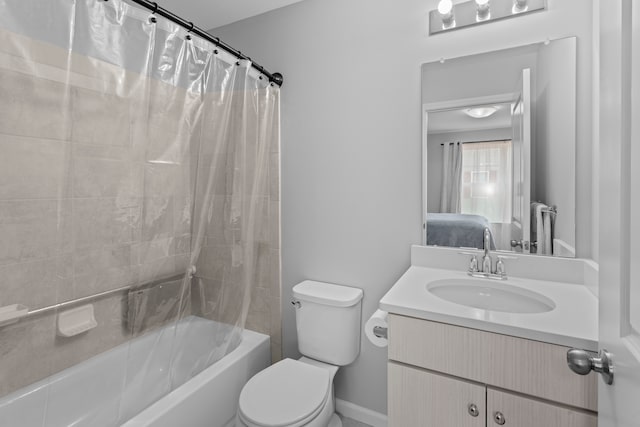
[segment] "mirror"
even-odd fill
[[[552,256],[575,257],[576,47],[575,36],[552,41],[423,64],[422,69],[423,162],[423,222],[424,230],[423,243],[430,245],[483,249],[483,229],[490,228],[492,250]]]

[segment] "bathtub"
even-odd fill
[[[199,365],[207,365],[206,360],[215,341],[229,331],[229,326],[197,317],[190,316],[175,324],[144,335],[0,399],[0,426],[5,427],[111,427],[115,426],[132,427],[222,427],[232,425],[236,414],[238,397],[242,388],[251,376],[268,366],[270,362],[270,344],[268,336],[247,330],[243,332],[239,346],[215,363],[193,376]]]

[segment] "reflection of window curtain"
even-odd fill
[[[462,171],[462,161],[461,144],[459,143],[445,143],[443,146],[443,169],[441,195],[440,208],[441,213],[460,213],[460,186]]]
[[[511,219],[512,172],[511,153],[511,141],[491,141],[493,142],[470,143],[462,144],[462,181],[461,213],[482,215],[493,223],[509,223]]]

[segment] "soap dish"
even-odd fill
[[[8,325],[16,322],[22,317],[28,314],[29,309],[25,306],[21,304],[12,304],[4,307],[0,307],[0,327]]]
[[[94,315],[94,308],[92,304],[90,304],[65,311],[58,314],[57,331],[57,335],[64,337],[71,337],[80,334],[96,327],[98,325]]]

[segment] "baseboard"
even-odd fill
[[[352,403],[340,399],[336,399],[336,411],[341,415],[372,426],[375,427],[387,427],[388,423],[386,415]]]

